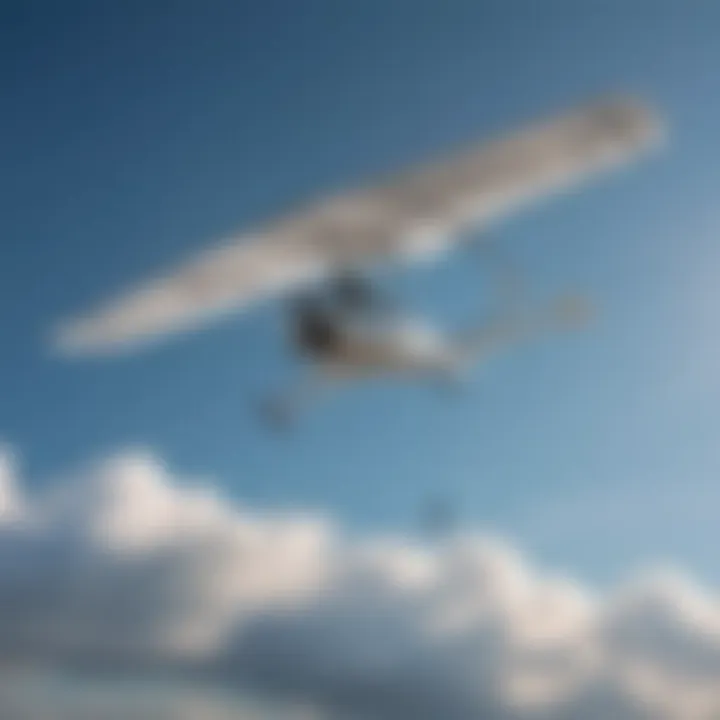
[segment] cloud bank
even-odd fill
[[[407,538],[350,538],[320,516],[257,513],[231,503],[204,483],[176,478],[151,454],[130,451],[87,468],[38,495],[24,493],[8,455],[0,463],[0,657],[6,672],[29,668],[177,673],[177,677],[252,689],[316,708],[323,717],[344,720],[465,720],[470,717],[494,720],[699,720],[720,714],[720,605],[717,599],[675,573],[651,574],[605,597],[589,593],[580,583],[539,570],[514,549],[495,540],[469,535],[429,546]]]

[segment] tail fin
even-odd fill
[[[512,314],[463,332],[456,339],[457,346],[460,350],[459,355],[464,361],[477,360],[479,357],[512,345],[522,344],[545,333],[580,330],[590,324],[594,316],[593,307],[586,297],[576,295],[569,295],[560,298],[544,310]]]

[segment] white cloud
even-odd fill
[[[312,704],[334,718],[423,719],[568,720],[712,719],[720,712],[720,606],[714,597],[673,574],[649,576],[607,597],[592,596],[577,583],[533,568],[520,554],[498,541],[469,536],[429,548],[407,538],[348,539],[321,518],[253,513],[231,504],[202,483],[180,482],[147,452],[127,452],[90,468],[36,497],[24,496],[8,462],[0,465],[0,653],[6,667],[40,666],[146,672],[150,666],[205,680],[238,685]]]

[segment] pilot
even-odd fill
[[[299,349],[316,358],[331,356],[338,350],[342,341],[344,323],[359,316],[363,316],[375,309],[376,299],[372,288],[360,278],[353,275],[340,277],[330,289],[326,297],[319,295],[310,295],[299,298],[295,304],[295,323],[294,338]]]
[[[294,340],[300,351],[306,353],[315,358],[331,356],[339,346],[341,338],[340,324],[336,314],[325,305],[319,297],[306,297],[297,301],[295,308],[296,317],[294,333]]]

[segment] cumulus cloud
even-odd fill
[[[653,574],[604,597],[592,594],[575,581],[535,568],[516,550],[496,540],[469,535],[429,546],[408,538],[349,538],[322,517],[257,512],[238,507],[206,484],[176,478],[150,454],[136,451],[119,454],[31,497],[22,491],[11,462],[0,463],[0,652],[5,668],[148,672],[152,669],[222,686],[241,686],[313,707],[330,719],[414,720],[484,718],[492,720],[606,720],[699,720],[720,714],[720,608],[716,598],[673,573]]]

